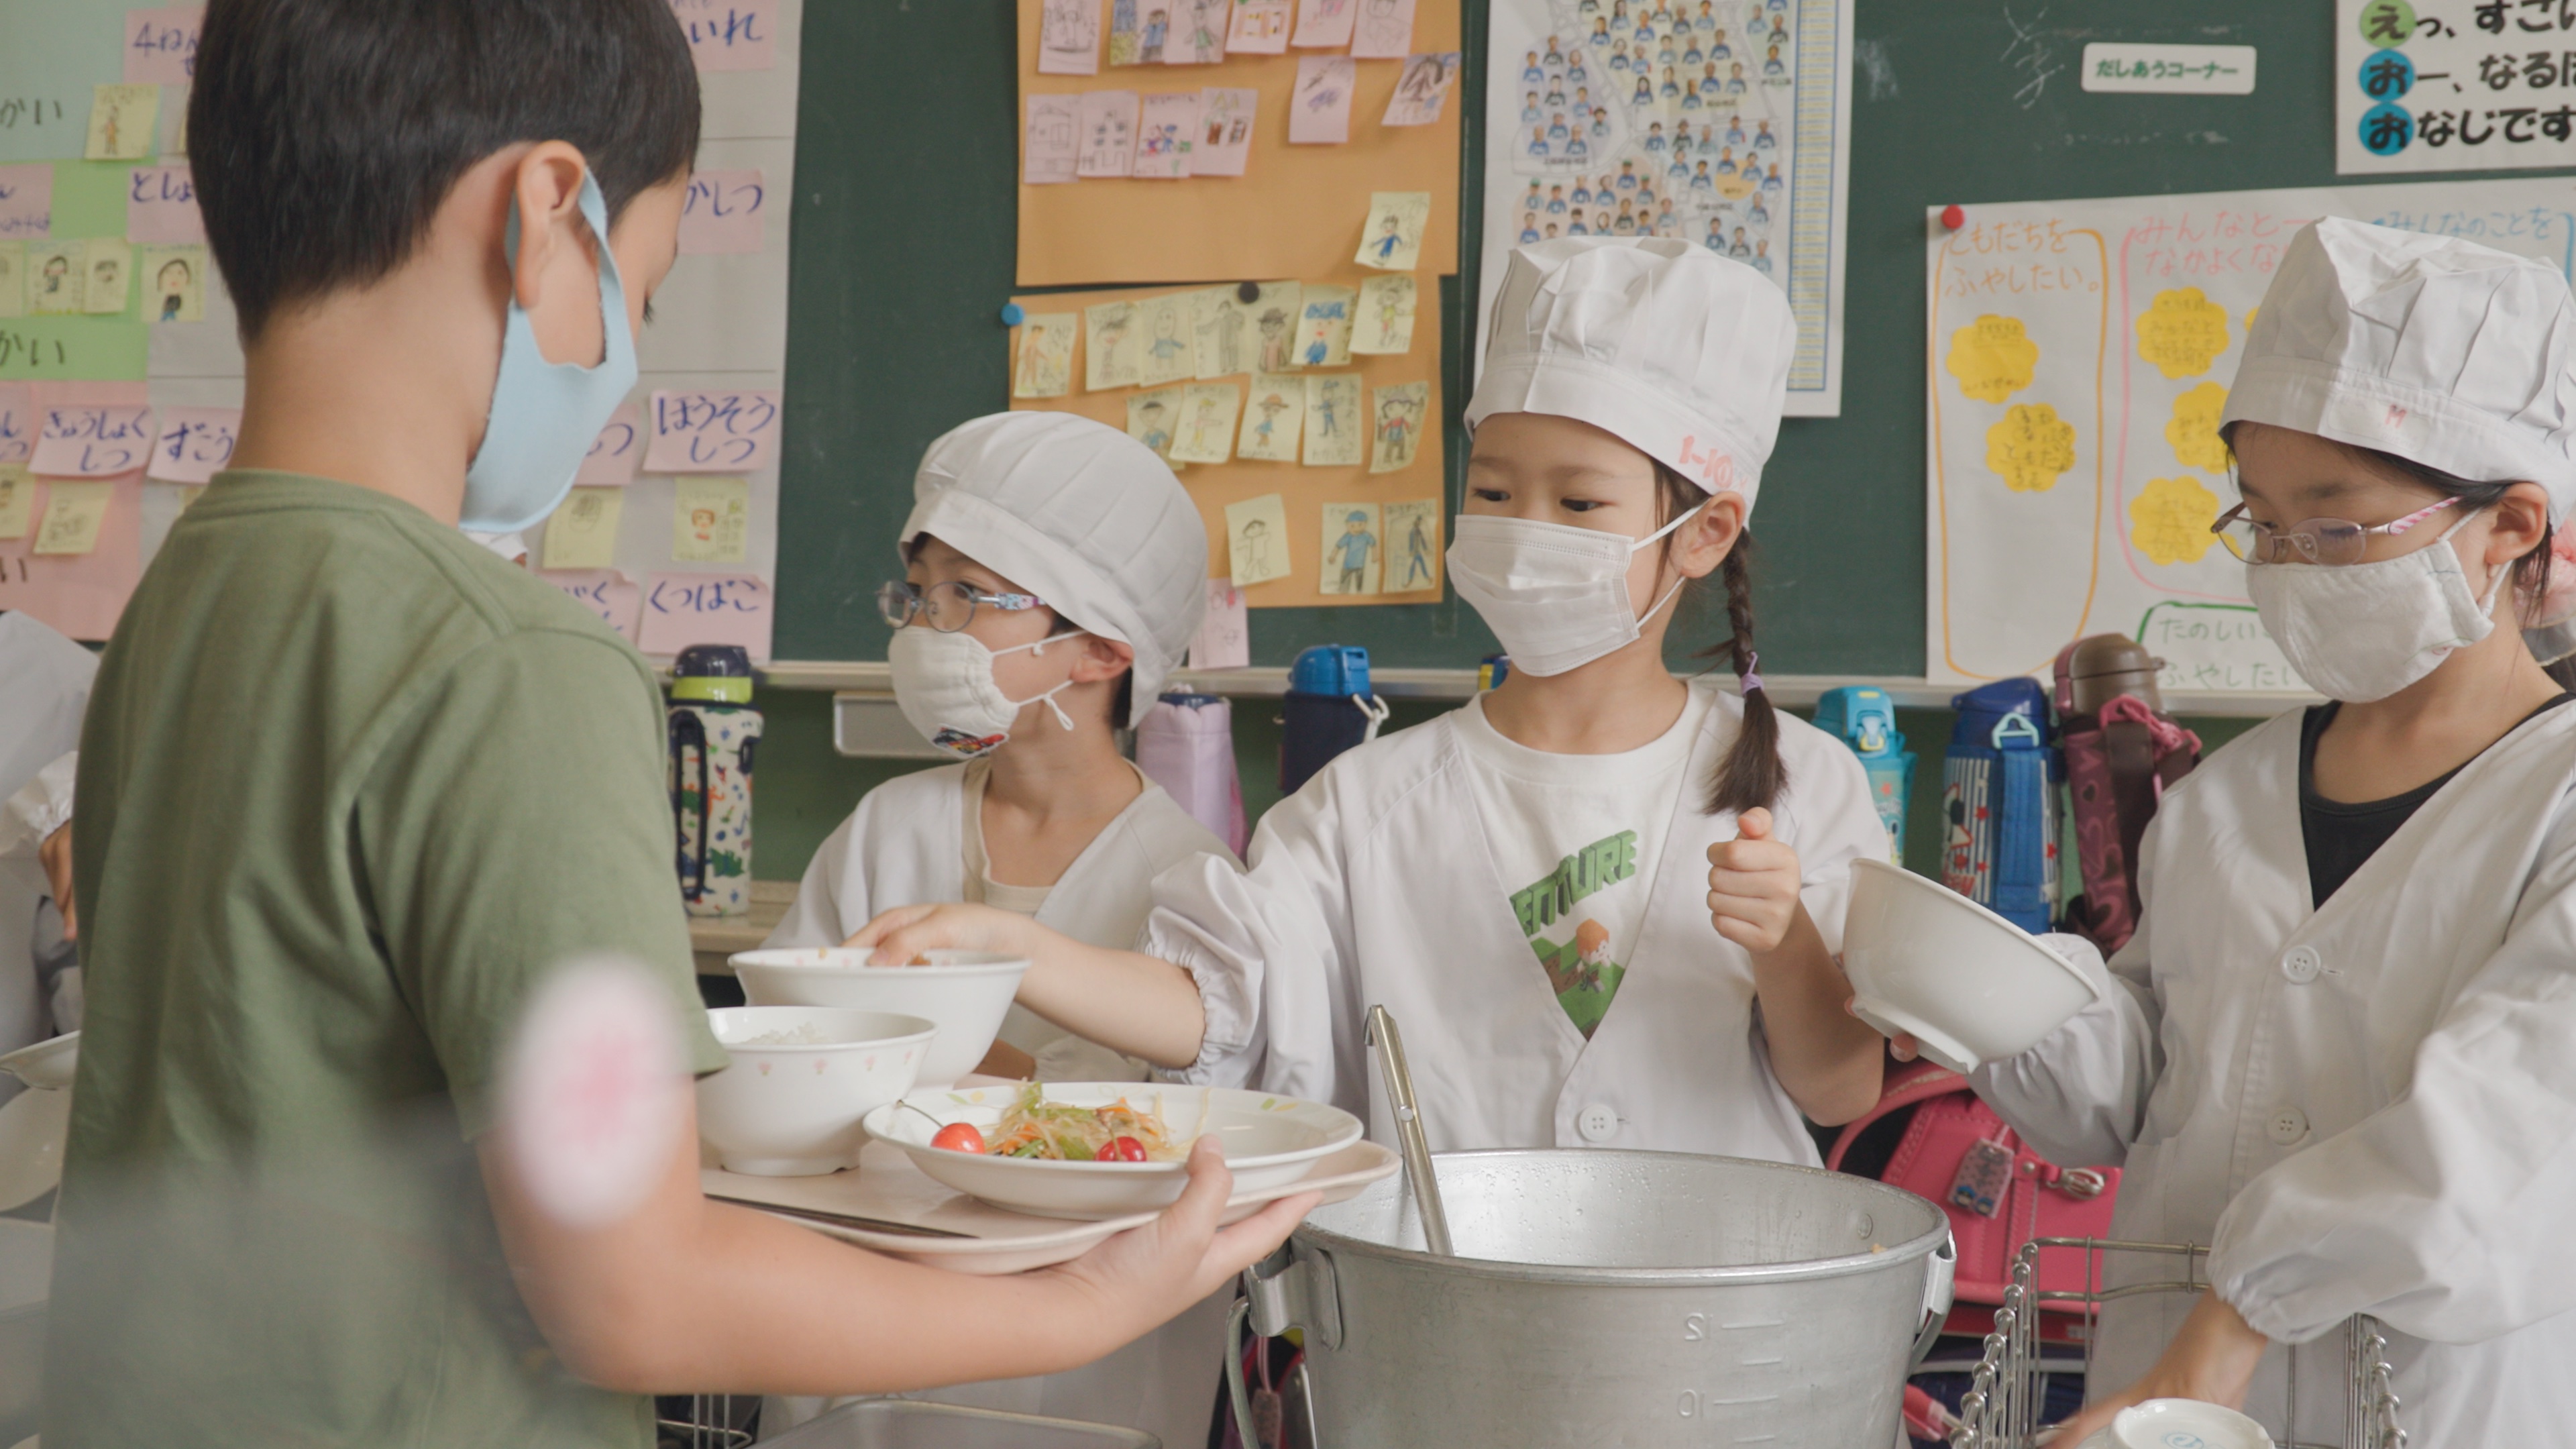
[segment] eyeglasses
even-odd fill
[[[2240,503],[2219,516],[2210,527],[2238,557],[2259,565],[2287,562],[2293,551],[2311,563],[2330,566],[2350,565],[2361,561],[2371,535],[2399,536],[2442,509],[2460,501],[2456,498],[2445,498],[2390,523],[2369,526],[2334,518],[2312,518],[2285,528],[2259,522],[2247,516],[2247,504]]]
[[[881,585],[877,597],[882,616],[894,628],[906,627],[917,615],[935,631],[946,633],[962,630],[971,622],[978,605],[1005,611],[1022,611],[1043,607],[1042,601],[1031,595],[982,593],[963,582],[953,581],[922,587],[898,579]]]

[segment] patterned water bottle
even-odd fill
[[[748,911],[752,861],[752,780],[756,747],[764,717],[750,706],[754,678],[746,649],[730,645],[700,645],[681,650],[674,662],[668,714],[669,787],[676,827],[678,880],[688,915],[708,917],[739,915]]]

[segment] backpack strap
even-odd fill
[[[1860,1118],[1842,1127],[1824,1165],[1837,1171],[1848,1149],[1865,1129],[1892,1113],[1953,1092],[1967,1090],[1966,1078],[1928,1060],[1921,1060],[1898,1067],[1885,1076],[1880,1100]]]

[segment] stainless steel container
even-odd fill
[[[1896,1443],[1903,1378],[1949,1308],[1953,1259],[1946,1218],[1926,1200],[1872,1181],[1813,1169],[1721,1157],[1594,1150],[1533,1150],[1443,1154],[1434,1159],[1458,1257],[1430,1255],[1400,1178],[1313,1214],[1279,1254],[1247,1275],[1249,1302],[1236,1319],[1267,1335],[1303,1328],[1315,1449],[1391,1449],[1436,1445],[1706,1446],[1748,1444],[1877,1449]]]

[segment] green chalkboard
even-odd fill
[[[1924,669],[1924,208],[1951,204],[2331,184],[2333,3],[2313,0],[1859,0],[1856,22],[1842,417],[1785,422],[1756,516],[1759,636],[1767,668],[1781,672],[1919,676]],[[999,308],[1013,289],[1016,140],[1013,0],[868,0],[807,8],[797,164],[776,654],[787,659],[882,659],[886,634],[872,607],[921,449],[948,426],[1004,405],[1007,362]],[[1452,598],[1433,605],[1254,611],[1254,662],[1283,664],[1298,646],[1329,640],[1367,645],[1381,666],[1467,666],[1494,647],[1479,621]],[[2243,98],[2085,94],[2076,72],[2088,40],[2249,44],[2259,49],[2258,90]],[[1444,288],[1443,362],[1452,414],[1465,403],[1480,163],[1484,0],[1467,0],[1464,275]],[[1722,614],[1703,609],[1675,630],[1675,656],[1724,635]],[[1464,441],[1451,417],[1452,499]]]

